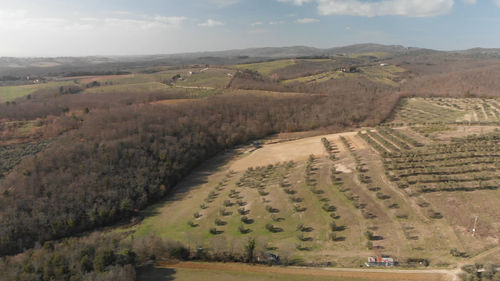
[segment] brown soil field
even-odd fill
[[[385,280],[414,281],[444,281],[451,280],[451,275],[448,271],[436,270],[419,271],[411,270],[395,270],[385,269],[381,270],[369,269],[345,269],[323,268],[287,267],[275,267],[229,263],[208,263],[185,262],[169,265],[164,265],[160,266],[175,269],[189,269],[216,270],[230,272],[272,273],[282,275],[305,275],[312,278],[316,277],[349,278],[356,278],[364,280]]]
[[[149,104],[156,105],[167,105],[180,103],[192,101],[194,100],[190,99],[169,99],[167,100],[161,100],[153,102],[152,102]]]

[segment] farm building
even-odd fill
[[[395,265],[394,259],[389,257],[369,257],[367,263],[364,264],[368,267],[380,266],[391,267]]]

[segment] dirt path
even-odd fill
[[[461,267],[465,265],[473,264],[481,259],[489,256],[495,253],[500,253],[500,245],[496,247],[492,248],[481,253],[473,257],[461,262],[457,264],[457,268],[453,271],[452,271],[454,275],[454,279],[451,280],[453,281],[460,281],[460,278],[458,277],[460,273],[463,273]]]
[[[476,111],[472,111],[472,118],[471,118],[473,122],[475,122],[479,121],[478,115],[477,115]]]
[[[487,114],[485,109],[483,105],[482,104],[480,105],[482,113],[484,117],[485,121],[489,121],[489,119],[488,114]]]
[[[175,85],[172,87],[176,88],[191,89],[198,89],[213,90],[217,88],[212,87],[195,86],[185,86]]]
[[[499,246],[492,248],[481,253],[471,258],[466,260],[467,261],[462,262],[457,266],[460,267],[467,264],[471,264],[477,262],[483,258],[487,257],[493,254],[498,252],[500,255],[500,246]]]
[[[455,273],[451,271],[434,269],[426,270],[408,270],[386,269],[354,269],[332,268],[289,267],[276,266],[270,267],[271,266],[254,265],[231,263],[216,263],[194,262],[182,262],[176,264],[157,266],[162,268],[185,269],[216,270],[255,273],[271,273],[282,274],[316,276],[359,278],[363,278],[371,280],[387,280],[444,281],[448,281],[453,280]]]
[[[264,166],[270,164],[274,164],[278,162],[283,162],[292,160],[297,161],[306,160],[311,154],[321,156],[326,156],[327,154],[321,141],[321,138],[334,139],[338,138],[340,135],[345,136],[351,136],[356,134],[356,132],[348,132],[344,133],[327,135],[311,137],[295,140],[264,145],[264,146],[235,161],[231,166],[231,169],[237,171],[244,171],[249,167]]]

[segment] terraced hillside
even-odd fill
[[[452,98],[411,98],[403,100],[399,110],[395,115],[392,123],[410,123],[426,124],[437,123],[460,124],[494,124],[498,125],[500,121],[500,100],[491,98],[466,98],[462,99]]]

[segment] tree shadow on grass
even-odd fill
[[[137,275],[136,280],[139,281],[168,281],[177,279],[174,276],[176,272],[176,270],[171,268],[158,268],[151,266],[145,266],[147,267],[142,267],[137,270]]]
[[[168,191],[164,198],[161,199],[156,203],[141,212],[141,217],[145,218],[158,215],[161,213],[161,208],[170,203],[170,202],[181,201],[189,196],[189,192],[201,188],[204,184],[208,183],[208,177],[218,172],[224,171],[223,167],[237,152],[231,151],[232,152],[221,153],[206,161],[187,175],[175,186]]]

